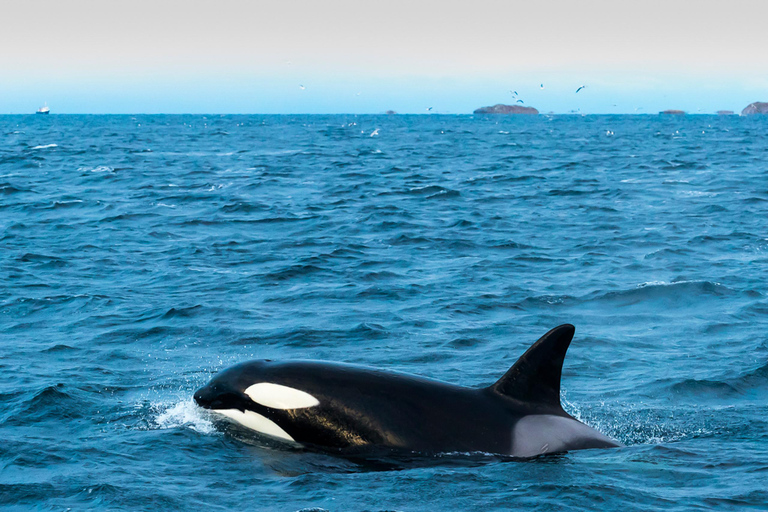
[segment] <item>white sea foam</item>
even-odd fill
[[[717,193],[691,190],[679,191],[679,195],[690,197],[714,197],[718,195]]]
[[[58,147],[58,145],[54,143],[54,144],[41,145],[35,146],[30,149],[34,150],[41,149],[53,148]]]
[[[651,287],[670,286],[677,286],[691,284],[706,284],[706,281],[686,280],[682,280],[673,282],[661,281],[654,281],[644,282],[637,285],[637,288]],[[712,285],[717,286],[721,286],[721,282],[711,282]]]
[[[95,173],[110,172],[114,172],[114,168],[107,166],[100,166],[102,165],[95,167],[82,167],[78,168],[78,171],[83,172],[91,172]]]
[[[637,285],[637,288],[642,288],[652,286],[669,286],[670,284],[674,284],[676,283],[671,283],[664,281],[647,281],[649,282],[644,282]]]
[[[151,407],[152,418],[150,424],[157,429],[170,429],[189,428],[197,432],[208,434],[215,431],[214,427],[209,417],[209,413],[200,408],[190,398],[174,403],[153,403]]]

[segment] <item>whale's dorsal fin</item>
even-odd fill
[[[505,374],[494,384],[489,388],[494,392],[523,402],[552,407],[562,411],[560,400],[560,384],[562,367],[566,353],[575,332],[574,325],[564,324],[549,331],[531,346]]]

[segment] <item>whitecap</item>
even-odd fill
[[[644,282],[637,285],[637,288],[642,288],[652,286],[667,286],[673,283],[671,283],[664,281],[647,281],[649,282]]]
[[[30,149],[34,150],[41,149],[53,148],[58,147],[58,145],[54,143],[54,144],[41,145],[35,146]]]
[[[685,190],[687,191],[682,191],[677,194],[688,197],[714,197],[718,195],[717,193],[700,191],[690,190]]]
[[[110,172],[114,172],[114,168],[107,166],[99,166],[95,167],[79,167],[78,170],[80,172],[91,172],[95,173]]]
[[[719,282],[698,281],[694,280],[683,280],[671,282],[663,281],[650,281],[641,283],[637,285],[637,288],[652,287],[671,286],[675,286],[693,284],[710,284],[718,287],[723,285]]]

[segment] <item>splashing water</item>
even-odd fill
[[[157,403],[152,404],[150,408],[150,413],[152,414],[151,423],[158,429],[171,429],[188,428],[200,433],[207,434],[215,432],[214,426],[210,419],[210,414],[196,405],[191,398],[178,402],[169,404]]]

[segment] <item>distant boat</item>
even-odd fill
[[[43,106],[37,109],[36,114],[49,114],[50,110],[50,109],[47,105],[47,101]]]

